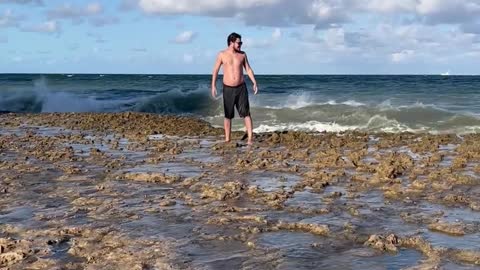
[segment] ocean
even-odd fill
[[[250,91],[251,111],[254,123],[254,132],[266,132],[284,130],[296,130],[318,132],[336,132],[355,130],[374,132],[407,132],[450,133],[463,134],[480,132],[480,76],[388,75],[256,75],[260,93],[254,96]],[[218,127],[223,126],[223,108],[221,96],[221,76],[218,81],[219,96],[214,100],[210,95],[210,75],[136,75],[82,74],[0,74],[0,111],[39,113],[44,112],[117,112],[130,111],[193,116],[203,119]],[[243,122],[237,117],[233,122],[233,130],[243,130]],[[251,84],[247,79],[247,85],[251,91]]]

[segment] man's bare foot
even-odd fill
[[[251,140],[247,141],[247,145],[251,145],[249,146],[253,145],[253,141],[249,141]]]
[[[223,142],[228,143],[230,142],[230,140],[226,140]]]

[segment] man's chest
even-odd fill
[[[242,66],[245,60],[245,58],[243,55],[239,54],[234,54],[236,55],[230,55],[225,58],[224,63],[225,65],[234,66]]]

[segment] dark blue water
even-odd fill
[[[257,96],[250,95],[252,115],[256,132],[279,130],[335,131],[354,130],[400,132],[404,131],[442,133],[470,133],[480,131],[480,76],[414,76],[370,75],[366,76],[346,75],[280,75],[276,76],[256,75],[260,92]],[[2,74],[0,78],[0,111],[29,112],[111,112],[134,111],[164,114],[177,114],[197,116],[210,122],[215,125],[221,125],[223,121],[223,110],[221,98],[213,99],[210,95],[210,82],[211,76],[207,75],[76,75],[62,74],[47,75],[29,74]],[[234,121],[233,125],[235,129],[242,129],[242,121]],[[221,78],[217,86],[221,90]]]

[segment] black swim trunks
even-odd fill
[[[232,119],[234,118],[234,108],[235,106],[240,117],[242,118],[250,116],[248,93],[247,88],[245,82],[235,87],[230,86],[223,84],[223,94],[224,108],[225,118]]]

